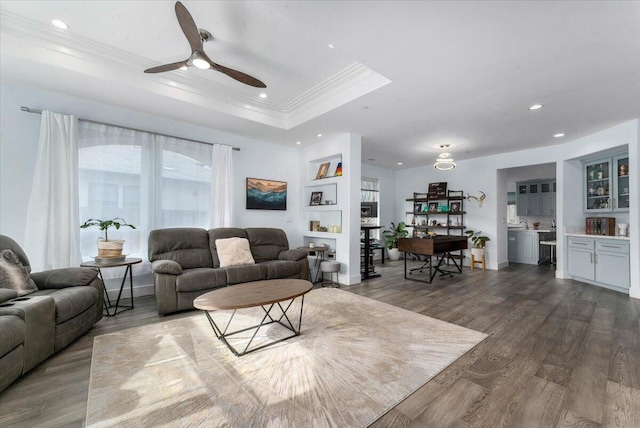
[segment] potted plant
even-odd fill
[[[481,260],[484,254],[485,250],[486,242],[490,240],[487,236],[482,236],[480,231],[467,230],[464,232],[472,242],[473,246],[471,252],[475,259]]]
[[[388,255],[390,260],[399,260],[400,256],[397,246],[399,238],[404,238],[408,236],[408,231],[404,222],[399,222],[397,226],[392,222],[391,224],[391,228],[383,231],[383,233],[385,240],[385,245],[387,249]]]
[[[104,231],[104,238],[99,238],[97,243],[98,249],[98,258],[115,258],[122,257],[122,250],[125,240],[109,240],[108,235],[108,229],[114,226],[117,230],[125,226],[136,230],[136,227],[128,223],[122,218],[116,218],[109,220],[93,219],[89,219],[79,227],[86,228],[93,226],[98,226],[101,231]]]

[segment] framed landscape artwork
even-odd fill
[[[287,182],[264,179],[247,178],[246,185],[246,209],[279,210],[287,210]]]

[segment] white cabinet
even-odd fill
[[[527,264],[538,264],[539,252],[539,234],[534,231],[508,231],[508,261]]]
[[[517,197],[517,216],[555,216],[555,207],[556,185],[555,181],[549,179],[547,180],[538,180],[534,182],[524,182],[516,183]]]
[[[629,241],[597,238],[570,237],[568,239],[568,273],[576,279],[582,279],[594,284],[627,292],[630,285]]]

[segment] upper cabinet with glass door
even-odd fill
[[[628,211],[629,205],[628,164],[628,155],[623,155],[613,158],[608,158],[585,163],[584,168],[585,185],[584,190],[585,212],[599,212]]]
[[[629,159],[628,155],[614,157],[613,162],[615,170],[614,177],[614,210],[619,211],[629,211],[629,201],[630,197],[629,190]]]

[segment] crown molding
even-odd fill
[[[150,60],[104,44],[76,36],[64,30],[40,23],[6,11],[0,11],[0,30],[3,40],[0,46],[2,53],[92,76],[107,81],[114,81],[202,107],[285,130],[291,129],[386,85],[391,81],[360,63],[356,62],[285,103],[281,104],[250,95],[243,91],[181,70],[163,74],[144,74],[140,71],[159,64]]]

